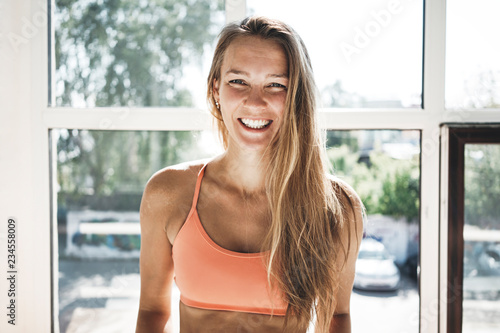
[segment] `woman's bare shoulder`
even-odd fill
[[[194,185],[196,182],[197,176],[201,168],[202,168],[206,161],[192,161],[178,164],[166,167],[154,173],[148,181],[145,188],[145,195],[149,195],[153,197],[173,198],[183,194],[185,192],[194,191]]]
[[[192,202],[198,173],[206,161],[195,161],[175,165],[167,167],[158,171],[151,177],[147,183],[142,197],[140,210],[141,230],[146,234],[148,230],[153,234],[161,230],[166,231],[169,240],[173,245],[176,233],[188,215]]]
[[[182,209],[184,206],[188,211],[194,194],[197,176],[206,161],[195,161],[175,165],[164,168],[156,172],[148,181],[145,187],[141,203],[141,215],[152,215],[157,217],[156,220],[167,220],[173,217],[171,213],[176,212],[179,214],[184,213]]]

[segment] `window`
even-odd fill
[[[422,57],[423,1],[386,1],[360,0],[345,2],[308,1],[306,5],[303,1],[275,1],[249,0],[247,13],[275,17],[289,23],[302,37],[310,54],[323,107],[366,108],[421,108],[422,82]],[[304,11],[314,8],[314,15],[303,15]]]
[[[215,137],[210,132],[180,131],[118,131],[53,129],[51,138],[58,143],[57,151],[58,263],[59,268],[58,315],[60,332],[87,331],[91,333],[96,326],[103,330],[127,332],[135,326],[140,287],[139,266],[140,233],[139,218],[139,207],[144,186],[153,173],[166,166],[189,160],[201,159],[214,155]],[[179,295],[173,292],[172,308],[177,318]]]
[[[500,47],[498,43],[493,42],[500,30],[500,24],[494,15],[500,10],[499,1],[489,0],[481,0],[473,2],[462,0],[448,0],[447,5],[447,55],[446,59],[447,63],[446,77],[447,81],[446,94],[446,107],[464,109],[471,108],[477,109],[490,108],[498,108],[500,104],[500,65],[498,61],[500,54]]]
[[[356,267],[356,275],[354,281],[354,290],[351,297],[351,324],[353,332],[366,332],[371,330],[375,321],[380,332],[419,332],[419,322],[409,318],[419,313],[419,293],[418,289],[420,232],[419,202],[420,196],[420,131],[405,131],[385,130],[341,131],[329,130],[327,134],[328,156],[332,164],[334,174],[346,181],[355,188],[366,208],[367,219],[364,226],[364,234]],[[394,319],[394,313],[398,313],[398,319]]]
[[[500,294],[499,282],[500,278],[500,256],[498,249],[500,242],[500,223],[498,207],[500,175],[496,166],[500,158],[500,132],[498,126],[494,127],[449,127],[449,185],[450,201],[448,207],[448,249],[450,260],[448,264],[448,299],[454,300],[448,304],[448,332],[497,332],[500,326],[497,313]]]
[[[55,32],[55,76],[54,89],[57,106],[85,107],[124,106],[204,106],[205,81],[200,79],[207,70],[213,51],[213,41],[223,25],[222,6],[220,1],[136,1],[121,0],[116,2],[100,1],[57,1],[54,14]]]

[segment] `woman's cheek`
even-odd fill
[[[245,90],[232,87],[228,87],[226,94],[226,97],[230,100],[239,100],[244,98],[246,94]]]
[[[223,95],[221,97],[223,105],[226,109],[230,109],[226,111],[233,111],[244,101],[246,97],[245,93],[236,89],[227,89]]]
[[[286,102],[286,92],[284,92],[282,93],[276,94],[271,97],[271,99],[270,99],[276,110],[281,114],[285,111],[284,110]]]

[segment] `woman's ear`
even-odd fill
[[[212,93],[215,100],[216,101],[218,102],[219,100],[219,82],[218,80],[214,78],[212,88]]]

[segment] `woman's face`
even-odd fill
[[[220,80],[214,80],[214,97],[219,102],[223,120],[229,134],[229,149],[236,144],[240,149],[261,150],[265,149],[279,129],[285,105],[288,83],[288,63],[284,50],[277,42],[256,37],[241,37],[233,41],[227,49],[222,63]]]

